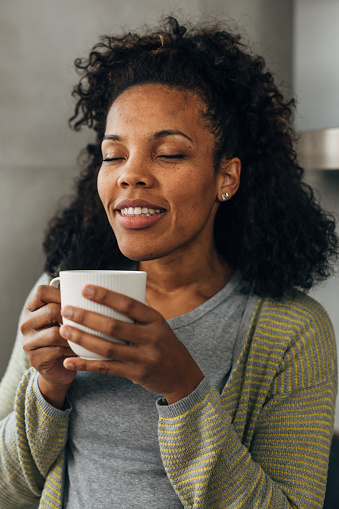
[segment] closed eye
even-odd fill
[[[173,155],[163,155],[159,156],[160,158],[173,159],[184,159],[185,157],[185,155],[183,154],[175,154]]]

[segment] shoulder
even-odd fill
[[[333,327],[327,312],[316,300],[301,292],[294,292],[281,299],[264,298],[259,300],[253,321],[252,342],[258,348],[269,348],[270,356],[275,358],[279,366],[276,375],[283,375],[276,380],[285,386],[283,390],[303,388],[330,380],[336,380],[337,363],[336,358],[336,345]]]
[[[260,299],[257,311],[257,319],[268,325],[278,324],[283,327],[303,330],[316,328],[319,333],[330,333],[334,336],[332,323],[326,311],[321,304],[309,296],[301,292],[294,292],[281,299],[266,298]]]

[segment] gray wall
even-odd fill
[[[266,62],[269,67],[275,74],[277,81],[288,95],[292,95],[292,84],[291,75],[293,48],[293,0],[206,0],[206,14],[215,12],[219,15],[221,19],[233,19],[235,26],[239,26],[240,32],[246,37],[246,33],[253,49],[253,50],[265,57]]]
[[[76,158],[79,151],[92,136],[90,132],[74,133],[67,128],[67,120],[72,112],[70,91],[77,78],[73,69],[74,58],[85,54],[101,34],[136,28],[146,23],[155,24],[162,14],[174,13],[195,20],[204,15],[216,13],[220,19],[232,16],[241,29],[254,41],[254,50],[264,54],[287,91],[291,89],[292,43],[292,0],[243,0],[217,1],[209,0],[127,0],[123,2],[115,0],[1,0],[0,5],[0,62],[1,70],[0,103],[0,292],[0,377],[5,369],[15,336],[17,319],[25,297],[42,270],[43,262],[41,243],[46,222],[53,214],[59,198],[70,191],[72,180],[77,173]]]
[[[294,0],[294,38],[293,61],[293,82],[295,94],[298,100],[298,114],[296,120],[297,127],[301,130],[309,130],[335,127],[339,127],[339,0]]]
[[[339,126],[339,0],[294,0],[294,29],[293,74],[294,89],[297,99],[297,111],[296,124],[298,129],[305,131]],[[306,173],[306,178],[318,191],[324,208],[332,212],[339,218],[339,170],[330,171],[314,171]],[[338,311],[339,293],[339,277],[337,275],[315,290],[311,294],[322,303],[329,313],[335,329],[337,341],[339,347],[339,315]],[[339,405],[337,405],[335,427],[339,433]]]

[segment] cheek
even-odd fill
[[[199,168],[189,174],[190,175],[184,174],[182,175],[178,174],[171,190],[169,190],[169,194],[176,201],[177,205],[181,204],[183,208],[190,212],[197,212],[197,210],[203,210],[206,206],[207,210],[217,195],[217,183],[213,172],[208,172],[203,168]]]
[[[192,185],[186,186],[183,184],[176,193],[174,203],[172,200],[173,208],[174,223],[178,229],[176,235],[180,236],[184,236],[193,232],[198,231],[207,223],[213,210],[214,198],[206,188],[203,189],[199,186]]]
[[[107,204],[111,195],[111,184],[109,180],[102,170],[100,170],[98,174],[97,181],[97,188],[100,199],[104,206],[105,208]]]

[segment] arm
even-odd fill
[[[19,319],[17,334],[13,350],[5,373],[0,384],[0,426],[2,420],[13,411],[14,407],[15,394],[20,381],[25,372],[30,368],[30,364],[26,355],[22,347],[23,337],[20,328],[24,315],[24,311],[32,294],[40,284],[47,284],[48,275],[43,274],[36,283],[26,300]]]
[[[20,319],[17,337],[9,364],[0,386],[0,413],[1,417],[0,426],[0,507],[6,509],[13,508],[17,509],[39,500],[46,476],[51,466],[60,456],[66,440],[69,410],[63,411],[58,410],[49,405],[42,396],[37,383],[37,372],[30,367],[28,359],[22,347],[23,338],[19,328],[24,317],[22,312]],[[37,286],[47,281],[47,276],[43,276],[33,289],[30,295],[36,290]]]
[[[192,395],[174,405],[160,406],[159,439],[164,465],[174,487],[186,508],[231,508],[248,509],[256,507],[261,509],[290,508],[301,509],[322,508],[326,484],[328,457],[332,434],[336,384],[336,353],[333,332],[327,316],[320,306],[305,298],[293,301],[293,306],[268,303],[262,306],[260,318],[255,320],[244,350],[221,397],[205,380]]]
[[[250,509],[257,507],[261,509],[322,508],[326,483],[328,454],[332,434],[332,414],[335,398],[335,383],[329,382],[298,393],[274,398],[264,409],[256,429],[254,438],[249,448],[243,445],[232,423],[231,415],[226,411],[218,393],[205,382],[200,387],[201,396],[206,393],[201,401],[185,412],[176,415],[176,410],[170,407],[160,407],[159,438],[164,467],[185,508],[222,508],[235,507]]]
[[[47,475],[55,461],[62,463],[62,454],[67,438],[67,429],[70,409],[62,411],[53,407],[47,403],[40,393],[37,382],[38,373],[32,368],[26,372],[17,389],[14,412],[10,414],[1,422],[1,431],[0,446],[1,450],[0,461],[0,506],[4,509],[25,508],[27,504],[37,502],[40,498]]]

